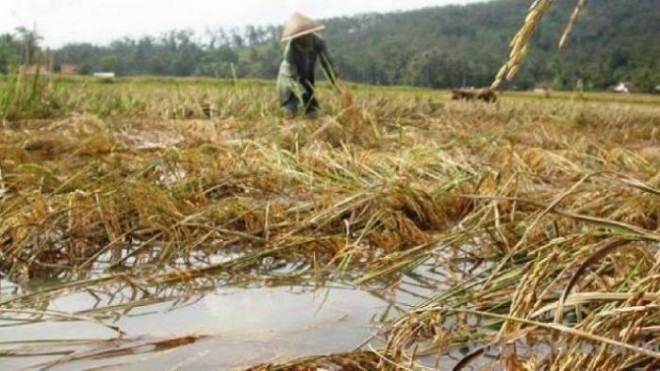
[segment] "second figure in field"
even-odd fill
[[[288,114],[295,116],[301,111],[310,116],[314,116],[320,107],[314,93],[316,61],[319,60],[326,75],[332,84],[336,86],[336,73],[324,40],[315,33],[325,28],[322,25],[298,13],[294,13],[284,29],[282,39],[286,44],[283,61],[280,67],[277,84],[279,95],[280,104]]]

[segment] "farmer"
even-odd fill
[[[285,49],[283,61],[280,67],[277,84],[279,94],[280,104],[289,115],[294,116],[303,110],[306,115],[312,116],[317,112],[319,105],[314,95],[315,73],[316,60],[319,60],[328,79],[336,87],[336,74],[324,40],[314,33],[326,28],[318,23],[298,13],[294,13],[291,18],[285,26],[282,37],[282,41],[287,43]]]

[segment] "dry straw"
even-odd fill
[[[514,79],[518,72],[531,47],[531,38],[543,19],[554,3],[554,0],[535,0],[530,7],[527,16],[523,25],[513,38],[510,44],[511,50],[508,60],[499,70],[494,81],[491,86],[492,89],[498,89],[505,80],[510,81]],[[579,15],[586,3],[586,0],[577,0],[577,3],[559,42],[559,47],[562,48],[566,45],[568,38]]]
[[[553,369],[652,367],[658,356],[648,344],[658,337],[660,277],[660,186],[659,117],[655,97],[641,102],[592,94],[590,104],[576,105],[558,95],[555,101],[507,98],[495,106],[452,101],[434,94],[359,87],[350,99],[319,89],[328,114],[315,121],[280,118],[271,86],[257,83],[180,82],[176,92],[168,84],[137,81],[110,87],[93,85],[49,92],[66,109],[66,116],[21,108],[19,117],[0,129],[0,268],[4,277],[19,284],[15,291],[2,290],[0,312],[16,326],[63,320],[85,321],[107,329],[117,349],[132,350],[135,342],[107,321],[159,303],[183,306],[218,287],[256,285],[323,285],[329,278],[359,285],[387,299],[400,282],[413,282],[427,291],[411,293],[422,301],[410,311],[393,306],[396,318],[379,329],[387,345],[377,352],[305,359],[290,365],[331,368],[345,361],[368,370],[383,366],[420,369],[416,356],[443,357],[468,344],[494,349],[502,366],[527,364],[531,370],[546,365]],[[75,355],[99,356],[99,341],[57,344],[60,362],[75,362]],[[95,306],[72,313],[51,312],[51,303],[62,295],[90,295]],[[566,345],[549,358],[507,350],[509,344],[543,345],[553,342]],[[168,349],[199,338],[175,336],[170,339],[143,339],[145,344]],[[54,343],[29,344],[30,352],[47,355]],[[26,350],[17,342],[5,344],[4,355],[21,354]],[[325,126],[338,129],[334,140],[317,133]],[[462,363],[480,362],[481,353],[475,349]],[[577,352],[587,342],[598,351],[587,354]],[[205,111],[207,103],[215,107],[211,119]],[[59,282],[43,288],[42,280]]]

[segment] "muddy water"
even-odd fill
[[[285,361],[302,356],[351,351],[370,337],[378,328],[379,318],[385,313],[396,315],[401,313],[391,307],[395,301],[402,311],[418,300],[418,296],[429,289],[412,282],[402,284],[408,289],[389,293],[387,300],[379,293],[364,291],[337,284],[326,287],[226,288],[184,301],[164,302],[123,311],[118,310],[102,319],[106,323],[116,326],[126,333],[120,342],[108,343],[108,339],[117,339],[116,333],[96,323],[77,321],[46,321],[18,326],[5,315],[0,321],[0,351],[12,351],[14,355],[31,355],[27,356],[0,357],[0,370],[37,369],[49,364],[54,370],[91,369],[99,368],[137,370],[192,369],[208,369],[219,370],[243,368],[265,362]],[[99,304],[98,295],[87,292],[79,292],[61,296],[47,304],[47,310],[73,314],[92,309]],[[189,335],[205,336],[196,342],[156,352],[150,345],[154,339],[169,339]],[[96,359],[86,356],[92,353],[98,354],[105,350],[117,350],[120,346],[130,350],[129,354],[110,353],[106,358]],[[58,365],[53,363],[64,355],[42,355],[56,351],[82,356],[82,360],[76,361],[70,358]],[[8,282],[3,282],[3,294],[12,289]],[[44,340],[49,343],[37,343]]]

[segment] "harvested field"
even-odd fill
[[[504,94],[496,103],[453,101],[440,92],[354,87],[352,103],[324,89],[320,92],[325,111],[317,120],[285,119],[278,109],[273,88],[269,83],[137,79],[107,84],[79,81],[2,82],[0,150],[0,361],[16,367],[144,367],[158,365],[173,369],[238,367],[267,370],[462,368],[497,363],[508,369],[607,369],[660,367],[660,98],[648,96],[638,101],[603,96],[597,99],[532,99]],[[333,292],[327,303],[347,310],[298,327],[268,328],[289,317],[260,309],[294,300],[279,289],[314,298],[280,310],[291,312],[321,311],[324,293]],[[195,307],[215,297],[214,309],[233,304],[235,310],[215,317],[200,315]],[[225,346],[244,357],[224,366],[215,349]],[[238,323],[252,323],[251,310],[272,322],[254,322],[248,339]],[[256,300],[270,290],[278,292],[270,303]],[[312,345],[305,332],[319,331]],[[358,325],[362,332],[341,338]]]

